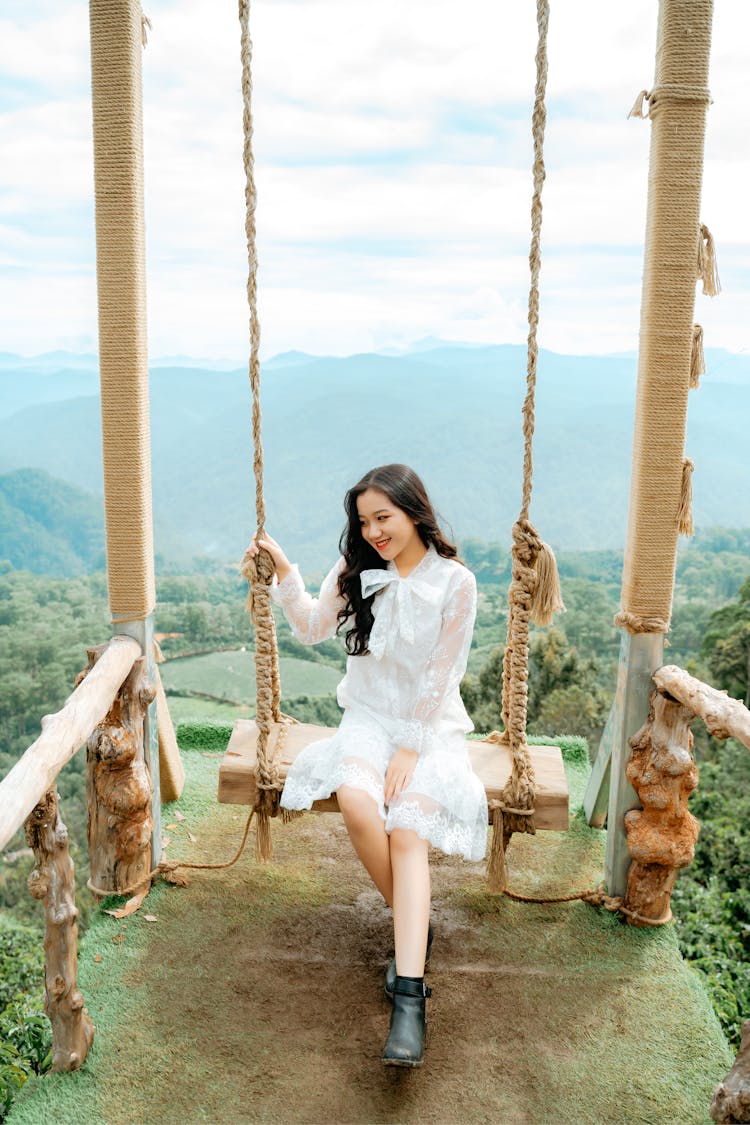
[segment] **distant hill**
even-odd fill
[[[397,356],[366,354],[339,359],[292,354],[267,362],[262,386],[268,528],[309,573],[332,563],[342,523],[345,489],[373,465],[390,461],[409,462],[423,477],[457,538],[506,542],[519,505],[522,455],[520,417],[525,375],[525,348],[512,346],[472,347],[436,344],[423,351]],[[157,551],[173,556],[166,543],[185,553],[239,559],[254,527],[250,398],[246,370],[212,370],[165,366],[151,370],[151,426]],[[620,549],[626,533],[636,367],[634,356],[576,357],[543,352],[540,356],[533,517],[544,538],[560,549]],[[5,411],[0,470],[37,467],[91,492],[102,491],[99,404],[95,393],[81,395],[82,382],[95,377],[91,369],[34,372],[27,362],[14,373],[6,356],[0,370],[0,418]],[[697,525],[750,526],[750,465],[745,454],[750,405],[750,361],[747,357],[708,351],[709,372],[690,399],[687,453],[695,460],[694,505]]]
[[[0,559],[6,559],[17,569],[24,569],[36,574],[53,574],[70,577],[106,567],[103,500],[37,469],[23,469],[0,476]]]

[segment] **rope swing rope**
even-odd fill
[[[538,355],[539,283],[541,260],[542,188],[545,176],[543,147],[546,115],[548,0],[537,0],[538,46],[536,56],[536,82],[532,126],[534,148],[528,322],[527,390],[523,408],[524,459],[521,512],[513,528],[512,579],[508,597],[510,607],[503,676],[503,734],[493,733],[489,739],[509,745],[513,767],[501,801],[490,802],[493,838],[487,870],[490,890],[502,891],[506,884],[504,852],[513,831],[535,832],[534,815],[535,777],[526,742],[528,682],[529,620],[546,626],[562,605],[555,558],[529,520],[533,475],[533,434]],[[273,559],[263,549],[253,558],[246,554],[240,567],[249,584],[247,603],[256,631],[256,700],[258,801],[255,807],[257,826],[256,855],[262,860],[271,856],[270,818],[279,814],[279,799],[283,784],[278,764],[286,730],[295,720],[281,713],[278,648],[269,590],[274,574]],[[265,534],[259,354],[260,328],[257,307],[256,185],[254,175],[252,97],[252,43],[249,30],[249,0],[240,0],[241,43],[246,220],[245,227],[248,257],[247,297],[249,312],[250,344],[249,375],[253,404],[252,419],[258,538]],[[282,724],[272,753],[268,746],[273,725]],[[285,821],[295,815],[281,809]]]
[[[537,0],[538,43],[536,57],[536,81],[532,123],[533,145],[533,192],[531,210],[530,285],[528,305],[528,324],[526,394],[522,410],[524,446],[522,498],[519,516],[512,529],[512,578],[508,594],[509,612],[503,671],[502,735],[494,731],[490,739],[508,744],[511,755],[511,774],[504,789],[502,802],[490,802],[493,836],[487,870],[489,890],[499,892],[506,890],[507,878],[504,853],[513,832],[534,832],[535,776],[526,741],[528,689],[529,621],[545,626],[551,623],[554,613],[563,608],[556,563],[552,550],[540,537],[529,518],[533,478],[533,445],[538,357],[539,281],[541,266],[542,190],[545,177],[544,140],[546,122],[547,42],[549,15],[549,0]]]
[[[254,558],[246,554],[241,563],[241,572],[248,582],[249,590],[246,604],[255,628],[255,644],[258,801],[255,808],[257,828],[256,853],[258,859],[269,859],[272,852],[270,820],[281,812],[284,820],[294,819],[288,810],[280,810],[279,803],[283,782],[278,765],[286,731],[295,720],[282,714],[280,708],[281,691],[276,630],[271,606],[270,589],[275,570],[272,556],[262,548]],[[256,228],[257,193],[254,173],[252,95],[252,43],[249,30],[249,0],[240,0],[241,45],[245,190],[246,217],[245,226],[248,260],[247,294],[250,344],[249,377],[252,395],[253,470],[255,479],[256,520],[259,539],[265,536],[264,468],[260,393],[261,373],[259,356],[260,326],[257,308],[257,278],[258,266]],[[275,723],[282,724],[273,754],[269,750],[269,737]]]

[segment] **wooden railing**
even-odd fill
[[[42,902],[45,912],[45,1010],[52,1025],[52,1069],[56,1071],[75,1070],[84,1062],[95,1033],[77,985],[77,917],[73,863],[69,854],[67,830],[59,814],[56,779],[62,767],[87,743],[89,747],[89,849],[92,855],[111,852],[113,833],[106,828],[106,790],[91,772],[103,739],[108,741],[108,758],[122,768],[122,742],[126,743],[128,757],[138,761],[138,733],[123,714],[123,698],[133,694],[126,689],[135,678],[142,701],[153,699],[153,690],[144,692],[141,645],[131,637],[116,635],[107,644],[88,650],[89,666],[77,676],[75,689],[59,712],[42,718],[42,733],[0,783],[0,850],[23,825],[36,862],[28,883],[31,894]],[[144,866],[149,869],[150,831]],[[143,750],[141,729],[140,761],[142,769]]]
[[[84,676],[59,712],[44,716],[41,723],[42,732],[0,784],[0,850],[4,848],[54,783],[59,772],[83,745],[108,712],[119,689],[141,652],[140,645],[130,637],[118,635],[113,637],[91,671]]]

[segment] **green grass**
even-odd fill
[[[253,702],[255,698],[255,676],[254,655],[252,651],[234,650],[165,662],[160,668],[165,690],[186,690],[199,691],[237,702]],[[318,696],[333,694],[342,677],[340,670],[321,663],[282,656],[279,661],[281,677],[287,696],[303,695]],[[200,715],[196,713],[196,717],[209,717],[206,713]]]
[[[232,722],[236,719],[252,717],[255,711],[255,704],[254,699],[246,705],[238,706],[229,703],[192,697],[175,696],[171,694],[168,697],[168,707],[174,725],[181,724],[212,722]]]

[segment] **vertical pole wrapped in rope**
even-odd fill
[[[153,547],[146,290],[141,68],[142,64],[142,15],[139,0],[90,0],[90,11],[99,337],[99,353],[108,589],[112,624],[145,621],[152,614],[156,600]]]
[[[274,724],[280,720],[280,686],[277,642],[269,589],[274,573],[273,560],[267,551],[261,550],[255,559],[243,558],[242,570],[249,582],[248,604],[255,627],[255,645],[258,802],[255,809],[257,826],[256,853],[260,860],[271,856],[270,818],[278,815],[280,793],[283,786],[277,764],[269,753],[269,743]],[[253,402],[252,419],[254,454],[253,466],[256,486],[256,519],[259,538],[265,534],[265,508],[263,488],[263,453],[261,427],[260,381],[260,328],[257,307],[257,273],[258,269],[256,227],[257,194],[254,175],[252,100],[252,43],[249,31],[249,0],[240,0],[243,119],[246,220],[245,225],[248,259],[247,298],[248,302],[250,343],[249,374]]]
[[[614,622],[630,634],[666,633],[670,627],[678,537],[684,514],[687,482],[684,465],[689,390],[705,367],[702,332],[695,324],[696,275],[702,278],[708,295],[720,289],[712,236],[700,220],[700,209],[707,110],[711,100],[708,86],[713,0],[660,0],[654,86],[649,95],[651,132],[647,206],[629,511],[620,608]],[[629,754],[626,737],[622,743],[623,754]]]
[[[503,891],[506,885],[504,853],[513,831],[536,832],[533,814],[535,779],[526,741],[528,690],[529,624],[531,618],[540,624],[549,624],[554,613],[562,607],[556,565],[550,548],[543,543],[529,520],[533,475],[533,445],[535,398],[538,359],[539,281],[541,261],[542,189],[545,177],[544,154],[544,135],[546,122],[547,38],[549,15],[549,0],[537,0],[538,46],[536,56],[536,81],[532,125],[534,149],[531,225],[532,234],[529,258],[531,276],[528,307],[527,388],[523,408],[524,460],[521,510],[512,532],[512,579],[508,594],[509,612],[503,680],[503,719],[505,727],[503,740],[509,744],[512,760],[511,775],[503,791],[502,809],[499,805],[492,809],[493,838],[487,871],[490,891]]]

